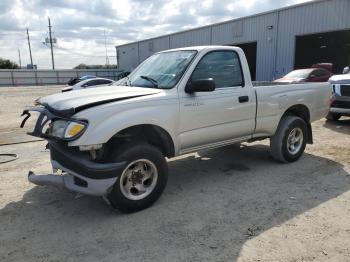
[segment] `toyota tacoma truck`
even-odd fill
[[[23,111],[24,120],[21,125],[35,112],[39,115],[35,127],[28,134],[46,139],[48,143],[53,171],[47,174],[39,174],[29,171],[28,178],[33,184],[62,186],[76,192],[103,197],[112,206],[124,212],[133,212],[149,207],[160,197],[167,183],[168,169],[166,159],[189,153],[228,145],[236,143],[253,141],[270,138],[271,156],[281,162],[293,162],[300,158],[304,151],[306,145],[313,142],[311,122],[324,117],[328,113],[331,88],[330,83],[286,84],[252,83],[246,58],[241,48],[226,46],[202,46],[176,49],[156,53],[143,62],[127,77],[113,86],[55,94],[36,100],[36,106]]]

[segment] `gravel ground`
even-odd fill
[[[155,205],[144,211],[128,215],[122,214],[106,205],[102,199],[79,195],[55,188],[35,186],[27,182],[26,175],[29,169],[41,172],[50,172],[49,157],[43,141],[0,146],[0,153],[18,153],[19,160],[0,165],[0,261],[236,261],[350,261],[350,118],[345,118],[340,121],[332,123],[321,120],[313,123],[315,145],[309,145],[303,157],[294,164],[279,164],[272,160],[269,154],[268,141],[250,144],[235,145],[215,150],[186,155],[169,161],[169,178],[168,185],[163,195]],[[57,87],[0,88],[0,144],[32,140],[18,128],[20,121],[19,115],[25,105],[31,105],[37,97],[60,91]]]

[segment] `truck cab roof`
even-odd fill
[[[235,50],[242,50],[238,47],[233,46],[213,45],[207,45],[205,46],[198,46],[184,47],[172,49],[167,50],[159,52],[159,53],[175,51],[183,51],[194,50],[199,52],[204,50],[208,51],[209,50],[216,50],[214,51],[226,49]]]

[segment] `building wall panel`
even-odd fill
[[[186,32],[180,33],[175,34],[170,36],[170,48],[177,48],[191,46],[206,45],[210,44],[211,40],[211,31],[210,27],[205,27],[207,28],[202,28]]]
[[[120,56],[119,61],[121,69],[130,70],[155,52],[172,48],[200,45],[232,45],[253,42],[257,42],[257,47],[256,80],[271,80],[277,78],[293,69],[294,62],[295,42],[295,36],[300,35],[331,31],[345,29],[350,29],[350,0],[321,0],[298,6],[294,6],[276,11],[230,21],[214,25],[143,41],[118,47]],[[150,42],[152,42],[153,52],[150,48]]]
[[[292,70],[294,66],[295,42],[296,36],[301,35],[326,32],[346,29],[350,29],[350,1],[346,0],[332,0],[330,1],[316,2],[305,6],[295,7],[289,9],[283,10],[279,12],[279,17],[278,44],[275,76],[279,77]]]
[[[138,47],[138,43],[134,43],[132,44],[123,46],[118,48],[117,59],[118,59],[119,67],[126,71],[130,71],[136,68],[140,61],[139,60]]]
[[[164,36],[166,37],[162,37],[145,41],[143,41],[139,43],[139,51],[140,59],[141,63],[143,61],[153,54],[157,52],[169,49],[169,36]]]

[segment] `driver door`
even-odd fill
[[[247,138],[252,134],[254,126],[255,110],[255,96],[253,88],[249,87],[245,87],[243,74],[238,54],[234,50],[210,51],[199,61],[189,81],[195,81],[201,79],[213,78],[216,86],[215,90],[211,92],[206,92],[186,93],[184,90],[180,95],[180,119],[179,123],[180,135],[180,146],[182,152],[191,151],[213,145]]]

